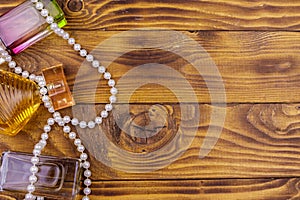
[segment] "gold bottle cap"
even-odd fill
[[[49,97],[51,98],[53,107],[54,107],[54,110],[58,110],[69,107],[75,105],[75,102],[73,98],[68,85],[64,74],[62,65],[58,65],[48,68],[47,68],[42,71],[48,90]]]

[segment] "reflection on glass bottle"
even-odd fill
[[[22,51],[31,45],[47,36],[52,32],[47,22],[35,8],[33,3],[29,0],[28,0],[11,10],[6,13],[0,17],[0,47],[8,50],[12,54],[16,54]],[[45,7],[45,8],[49,10],[49,14],[54,17],[54,21],[58,24],[59,27],[63,27],[67,23],[63,12],[55,0],[41,0]]]
[[[38,108],[40,104],[40,99],[38,87],[36,83],[13,73],[6,71],[0,70],[0,133],[13,136],[15,135],[22,129],[32,116],[33,114]]]
[[[64,158],[45,156],[40,156],[40,161],[38,165],[40,171],[37,173],[38,181],[35,185],[36,187],[35,195],[56,199],[75,199],[76,194],[78,193],[81,174],[80,162],[78,159]],[[4,152],[1,159],[0,178],[0,191],[26,192],[26,188],[29,183],[29,176],[33,174],[30,171],[30,167],[32,166],[31,159],[32,155],[23,153],[15,152]]]

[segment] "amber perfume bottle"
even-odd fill
[[[7,50],[12,54],[17,54],[33,44],[49,35],[52,32],[48,24],[43,16],[41,16],[40,12],[35,9],[34,4],[30,0],[26,0],[25,2],[14,8],[6,13],[0,17],[0,47],[1,47]],[[45,7],[49,11],[49,15],[53,17],[55,22],[57,23],[59,27],[63,27],[67,23],[63,12],[55,0],[41,0]]]
[[[17,134],[25,125],[29,120],[33,114],[38,108],[40,104],[40,99],[38,87],[36,83],[13,73],[4,70],[0,70],[0,133],[12,136]]]
[[[70,200],[74,199],[79,190],[79,186],[81,175],[80,161],[77,159],[68,158],[64,158],[45,156],[40,156],[40,161],[38,165],[40,171],[37,173],[38,181],[35,185],[36,186],[35,195],[45,197],[45,198]],[[0,178],[0,191],[8,191],[26,193],[26,188],[29,183],[29,176],[33,174],[30,171],[31,165],[32,167],[31,158],[34,155],[16,152],[4,152],[1,159]]]
[[[38,85],[36,83],[11,72],[0,70],[0,133],[3,134],[13,136],[17,134],[27,123],[39,107],[42,102],[40,97]],[[75,105],[75,102],[73,98],[65,77],[62,65],[57,65],[43,70],[43,74],[48,90],[48,94],[52,103],[54,110],[58,110],[69,107]]]

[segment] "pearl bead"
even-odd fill
[[[16,66],[16,62],[14,61],[10,61],[8,65],[10,69],[11,68],[15,68]]]
[[[31,175],[29,178],[29,182],[32,183],[36,183],[37,181],[37,177],[35,175]]]
[[[65,126],[64,125],[63,130],[65,133],[69,133],[71,130],[70,126]]]
[[[45,81],[42,81],[38,82],[38,85],[41,87],[45,87],[46,86],[46,82]],[[23,74],[25,71],[21,74],[23,75]],[[25,78],[26,78],[26,77],[25,76]]]
[[[46,18],[46,22],[49,24],[53,23],[54,22],[54,18],[51,16],[47,16]]]
[[[54,113],[53,114],[54,119],[56,117],[60,117],[61,116],[59,112],[56,112]]]
[[[54,29],[54,33],[58,35],[59,35],[59,34],[61,30],[62,29],[58,27]]]
[[[27,191],[30,192],[34,192],[35,190],[35,186],[33,185],[28,185],[27,187]]]
[[[36,83],[37,82],[45,81],[44,77],[42,76],[36,76],[35,79]]]
[[[44,107],[49,108],[52,106],[51,102],[45,102],[44,105]]]
[[[20,67],[16,67],[15,66],[14,71],[16,74],[21,74],[22,72],[22,68]]]
[[[105,110],[104,109],[101,113],[101,117],[104,118],[108,117],[108,112]]]
[[[48,15],[49,13],[47,9],[42,9],[41,12],[40,12],[43,17],[49,16]]]
[[[72,125],[76,126],[77,125],[79,124],[79,120],[77,118],[73,118],[71,121]]]
[[[41,154],[41,150],[34,149],[33,152],[33,153],[35,156],[39,156]]]
[[[51,131],[51,127],[49,125],[45,125],[44,128],[44,130],[46,133]]]
[[[62,38],[66,40],[69,39],[70,36],[69,33],[65,32],[62,37],[64,37]]]
[[[40,94],[45,95],[46,95],[48,91],[46,91],[48,90],[44,87],[40,89]]]
[[[12,61],[12,57],[10,55],[6,55],[8,56],[5,56],[5,61],[8,62]]]
[[[84,194],[89,195],[91,193],[91,189],[89,188],[84,188],[84,192],[83,190]]]
[[[118,90],[114,87],[113,86],[110,90],[110,91],[112,95],[116,95],[118,92]]]
[[[94,68],[98,68],[100,66],[100,62],[98,60],[94,60],[92,63],[92,65]]]
[[[98,72],[102,74],[105,73],[106,69],[104,66],[100,66],[98,69]]]
[[[50,26],[51,29],[54,30],[58,27],[57,23],[52,23]]]
[[[39,162],[39,158],[34,156],[34,157],[31,158],[31,163],[34,164],[38,164]]]
[[[108,80],[109,79],[111,78],[111,74],[109,72],[105,72],[107,73],[104,73],[104,78]]]
[[[87,196],[85,196],[81,199],[84,200],[89,200],[91,199]]]
[[[87,127],[87,123],[85,121],[81,121],[79,124],[80,128],[86,128]]]
[[[111,103],[115,103],[117,100],[116,96],[112,95],[112,97],[111,95],[109,99]]]
[[[33,81],[35,81],[36,75],[32,74],[30,74],[29,79]]]
[[[89,55],[86,56],[86,60],[89,62],[91,62],[95,59],[94,58],[93,56],[89,54]]]
[[[90,162],[86,161],[82,164],[83,168],[88,169],[90,166]]]
[[[75,145],[77,146],[81,145],[81,139],[75,139],[74,142]]]
[[[45,102],[49,102],[50,98],[46,95],[42,96],[42,100],[45,104]]]
[[[29,193],[25,195],[25,200],[34,200],[35,198],[35,196],[30,193]]]
[[[55,121],[53,118],[48,118],[48,119],[47,121],[48,125],[52,126],[50,125],[54,125]]]
[[[85,149],[86,148],[82,145],[79,145],[77,148],[77,149],[79,152],[83,152]]]
[[[64,119],[59,116],[58,116],[54,118],[55,122],[58,122],[56,123],[63,121],[63,120]]]
[[[95,122],[93,121],[89,121],[88,123],[88,127],[91,129],[93,129],[95,126]]]
[[[46,133],[42,133],[44,134],[41,134],[41,139],[43,140],[47,140],[49,137],[50,136]]]
[[[75,43],[75,39],[73,38],[69,38],[68,41],[69,46],[70,45],[74,45]]]
[[[92,181],[89,179],[85,179],[84,181],[84,185],[89,186],[91,185]]]
[[[36,9],[39,10],[43,9],[44,6],[42,2],[37,2],[36,5]]]
[[[22,73],[22,77],[27,78],[29,77],[29,72],[27,71],[23,71]]]
[[[70,116],[65,116],[63,119],[63,120],[65,123],[69,123],[71,120]]]
[[[87,55],[87,51],[85,49],[81,49],[80,52],[80,56],[85,57]]]
[[[96,117],[95,120],[96,125],[97,124],[101,124],[102,122],[102,117]]]
[[[58,125],[62,127],[63,126],[65,125],[64,121],[60,121],[59,120]]]
[[[46,140],[40,140],[39,143],[42,147],[43,149],[47,144]]]
[[[38,172],[38,167],[34,165],[35,166],[31,166],[30,171],[30,172],[34,174]]]
[[[74,44],[74,49],[75,51],[79,51],[81,49],[81,45],[79,44]]]
[[[84,176],[88,178],[89,177],[91,176],[91,171],[89,170],[85,170],[84,172]]]
[[[75,139],[76,137],[76,133],[74,132],[70,132],[69,135],[70,140],[71,139]]]
[[[111,111],[113,108],[114,107],[110,104],[106,104],[105,107],[106,111]]]
[[[54,107],[51,107],[48,109],[49,113],[54,113],[55,112]]]
[[[88,157],[89,156],[85,153],[82,153],[80,156],[81,161],[82,160],[86,160]]]
[[[110,87],[114,87],[115,85],[115,81],[112,79],[111,78],[108,82],[108,84]]]
[[[39,144],[36,144],[34,148],[37,150],[42,150],[42,148],[43,148],[41,144],[37,143]]]

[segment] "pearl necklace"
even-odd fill
[[[70,34],[61,28],[54,22],[54,18],[49,15],[49,11],[45,9],[43,3],[38,0],[31,0],[35,7],[45,19],[50,26],[51,30],[68,42],[69,45],[73,46],[73,49],[78,52],[80,56],[85,58],[91,64],[93,68],[97,69],[100,74],[103,74],[104,79],[108,81],[107,83],[110,88],[111,95],[109,98],[109,103],[105,105],[105,109],[101,111],[101,114],[92,121],[87,122],[83,120],[79,122],[79,119],[68,116],[62,116],[60,112],[55,111],[48,95],[47,96],[48,91],[44,77],[31,74],[27,71],[25,71],[12,60],[12,58],[5,49],[0,49],[0,54],[5,60],[10,68],[17,74],[36,82],[40,88],[41,99],[44,105],[53,116],[53,117],[47,119],[47,124],[44,126],[40,141],[34,146],[33,155],[31,159],[32,166],[29,171],[33,174],[29,178],[29,184],[27,187],[28,192],[25,196],[25,200],[33,200],[40,197],[37,197],[32,194],[35,190],[35,183],[39,180],[36,175],[39,170],[38,166],[40,153],[47,144],[48,134],[51,130],[51,127],[56,123],[62,127],[64,133],[68,134],[69,138],[74,141],[75,146],[77,146],[77,150],[80,154],[81,167],[84,168],[84,173],[85,178],[84,183],[85,187],[83,191],[85,196],[81,200],[89,200],[89,195],[91,192],[90,186],[92,182],[90,178],[91,174],[90,167],[90,162],[87,161],[88,155],[84,152],[85,148],[75,132],[71,131],[71,127],[67,124],[71,123],[74,126],[78,126],[83,129],[88,128],[92,129],[101,124],[103,119],[108,117],[108,112],[112,110],[113,108],[112,104],[116,102],[116,95],[118,91],[115,87],[115,82],[112,78],[111,75],[104,66],[100,65],[100,62],[94,58],[94,56],[88,53],[87,50],[83,49],[79,43],[76,43],[74,38],[70,37]]]

